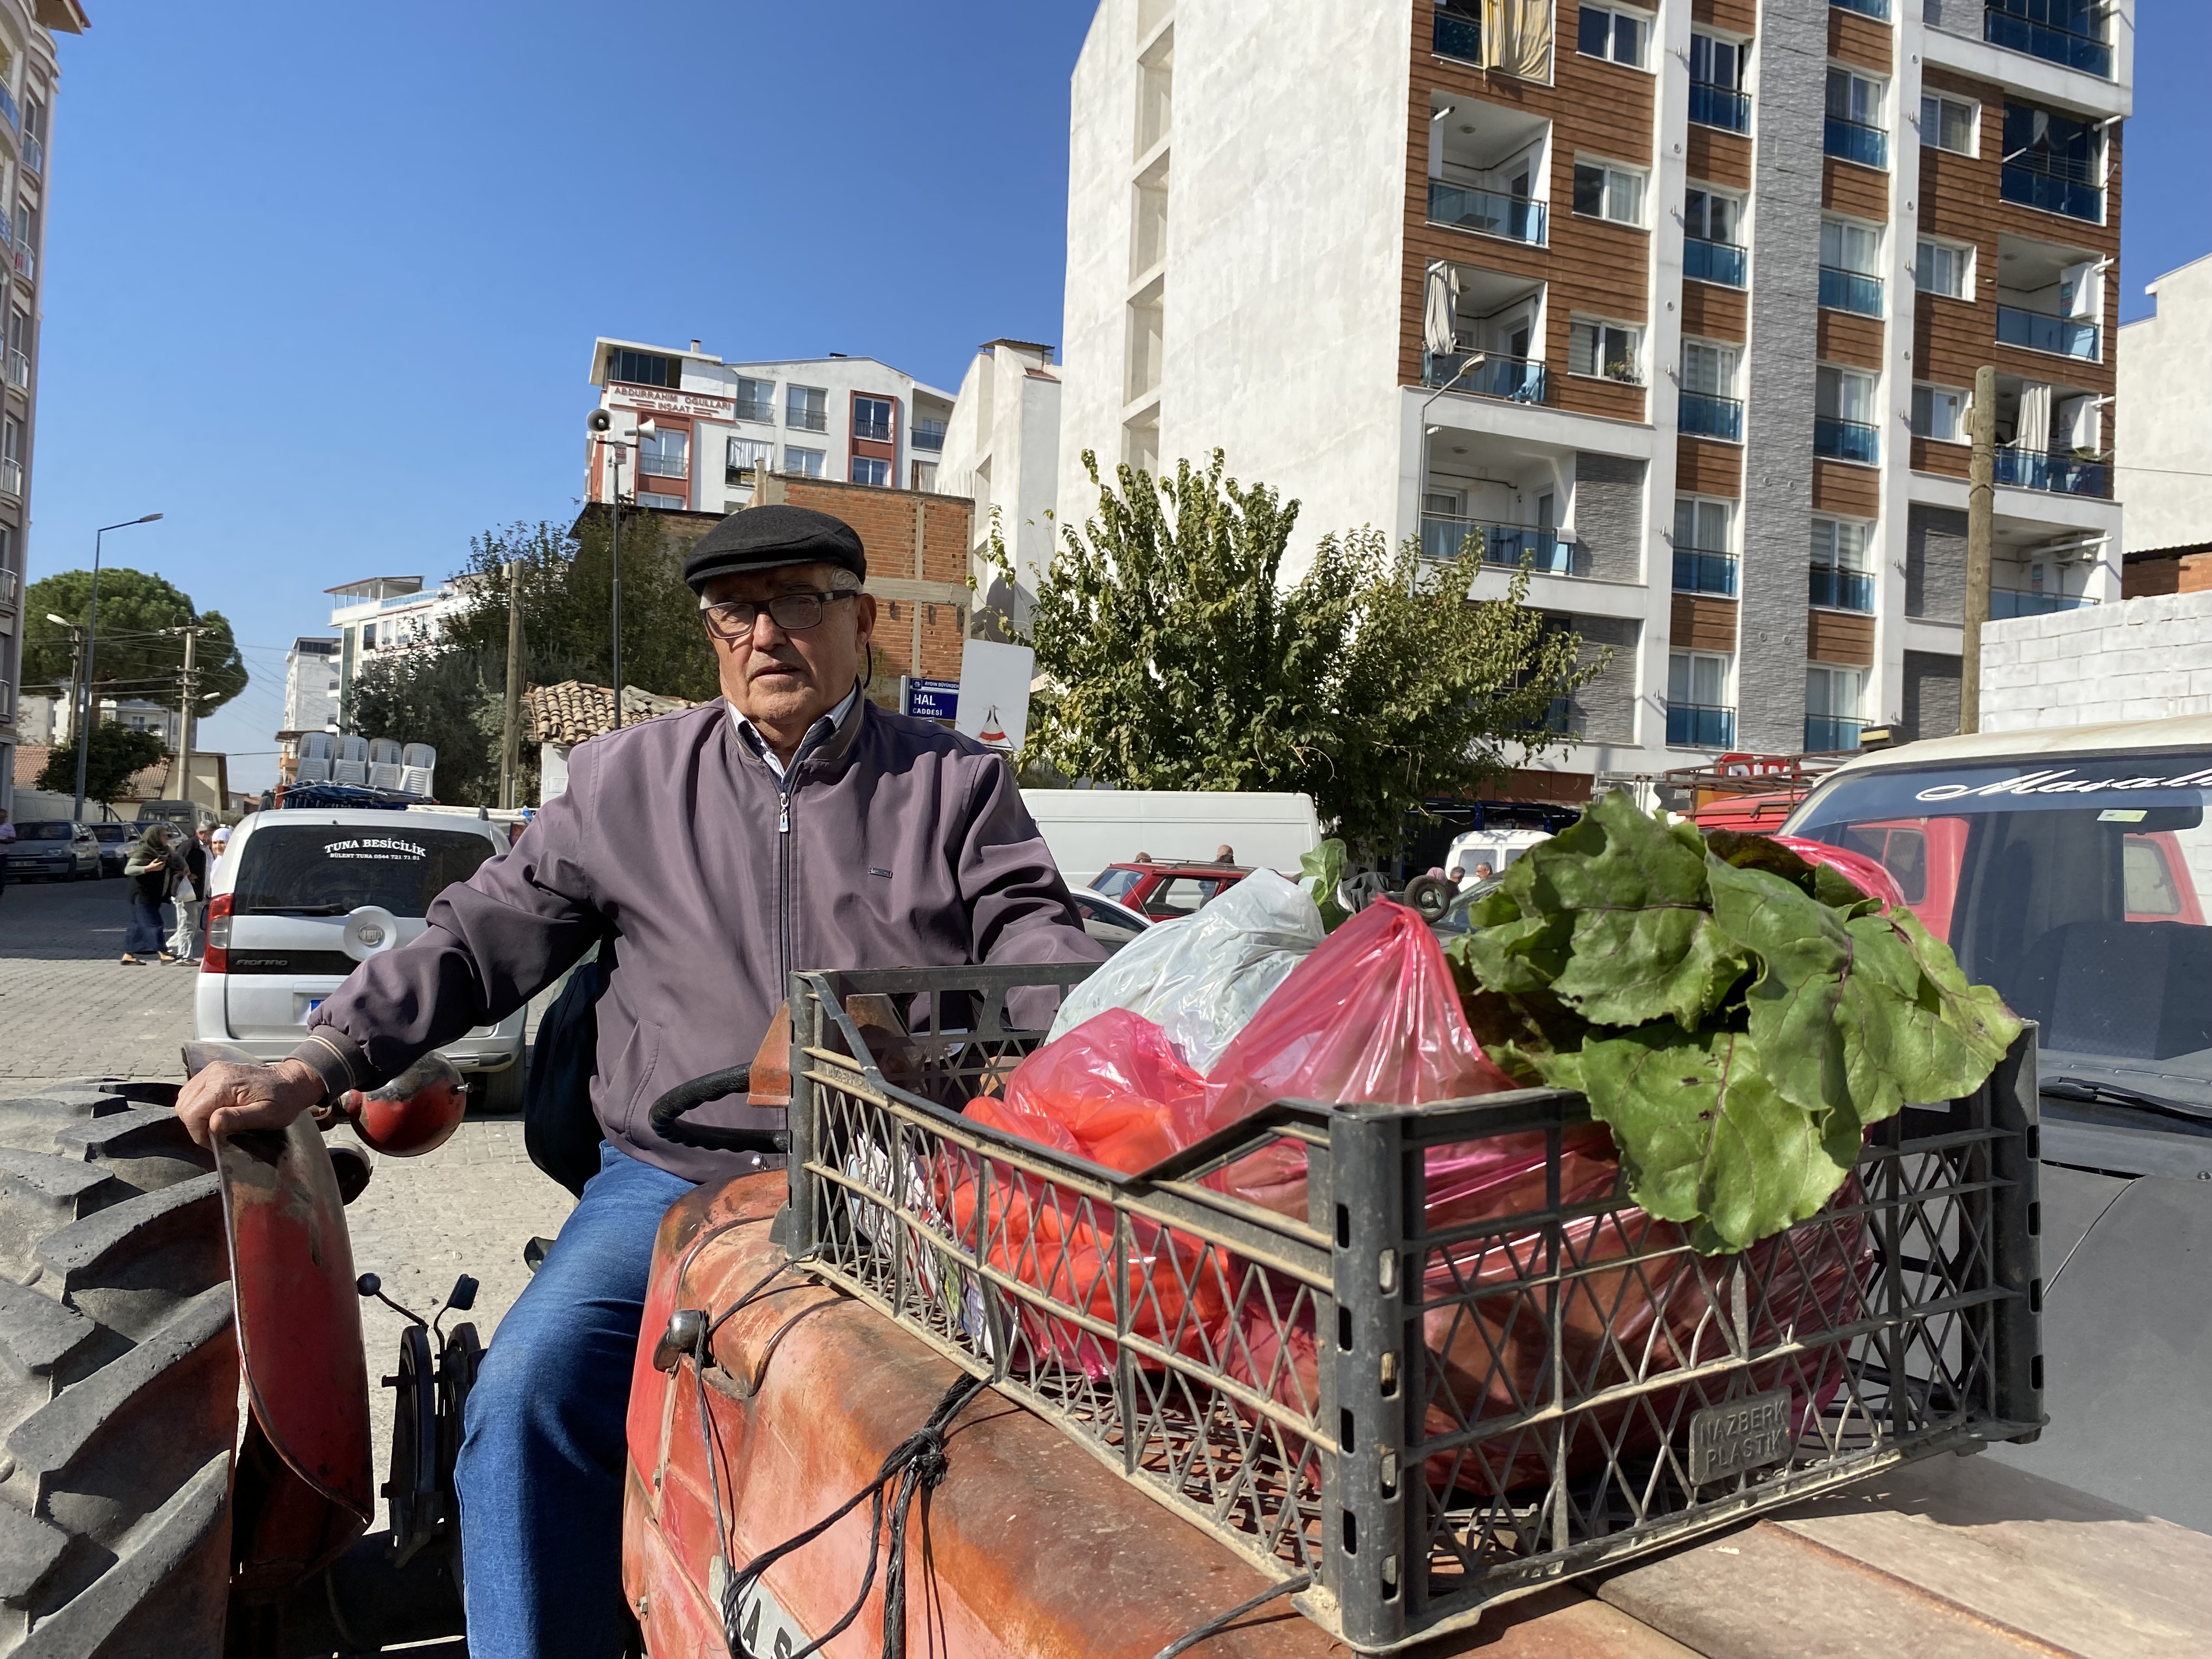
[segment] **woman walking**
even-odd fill
[[[168,830],[158,823],[149,826],[130,852],[125,872],[131,915],[120,960],[124,965],[141,965],[144,958],[137,952],[155,953],[162,963],[174,961],[165,940],[166,926],[173,919],[162,915],[185,868],[181,860],[175,855]]]
[[[172,888],[171,901],[175,918],[175,928],[167,945],[171,959],[190,965],[196,958],[196,927],[207,898],[210,865],[206,840],[208,830],[203,827],[198,839],[184,837],[176,842],[176,854],[171,861],[182,863],[182,876]]]

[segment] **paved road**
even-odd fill
[[[179,966],[124,967],[118,961],[125,908],[120,878],[94,884],[12,884],[0,893],[0,1097],[28,1093],[45,1083],[95,1077],[180,1078],[179,1045],[191,1035],[193,971]],[[369,1187],[348,1211],[356,1270],[377,1272],[393,1298],[427,1315],[465,1271],[482,1284],[472,1319],[487,1340],[529,1279],[520,1252],[531,1236],[556,1234],[573,1200],[528,1162],[520,1119],[471,1119],[440,1150],[420,1159],[380,1158]],[[392,1395],[374,1384],[394,1365],[402,1321],[379,1304],[363,1307],[380,1486],[390,1442]]]

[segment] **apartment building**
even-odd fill
[[[621,453],[623,502],[666,511],[726,514],[751,502],[759,469],[871,486],[933,490],[954,398],[875,359],[835,354],[818,359],[732,364],[703,353],[697,339],[683,351],[602,337],[594,342],[591,382],[600,389],[600,407],[614,414],[616,436],[649,423],[653,429]],[[598,503],[612,499],[616,447],[596,435],[587,441],[586,501]]]
[[[58,67],[53,33],[82,33],[88,21],[76,0],[0,0],[0,264],[7,295],[0,324],[0,808],[9,802],[17,744],[33,740],[20,731],[23,592],[27,581],[31,483],[42,295],[40,284],[46,204],[44,192]]]
[[[1021,621],[1034,598],[1037,576],[1050,561],[1058,530],[1053,515],[1058,486],[1061,384],[1053,368],[1053,348],[1035,343],[1000,338],[978,348],[956,396],[936,481],[939,491],[973,501],[973,535],[979,552],[987,545],[994,520],[1016,571],[1017,593],[1001,592],[980,564],[974,571],[986,605]]]
[[[1590,781],[1654,775],[1726,751],[1850,749],[1870,722],[1936,735],[1955,726],[1964,582],[1968,394],[1981,365],[1997,370],[1996,617],[2117,599],[2119,517],[2110,477],[2122,120],[2131,106],[2132,0],[1650,0],[1643,5],[1418,0],[1255,10],[1215,0],[1103,0],[1074,73],[1060,501],[1082,500],[1081,452],[1151,468],[1224,449],[1233,472],[1301,499],[1301,539],[1372,524],[1443,557],[1472,544],[1488,562],[1474,592],[1502,593],[1512,565],[1533,565],[1529,601],[1612,654],[1605,674],[1554,712],[1572,747],[1551,766]]]
[[[2197,580],[2212,580],[2212,416],[2204,395],[2206,366],[2212,363],[2212,254],[2153,279],[2144,291],[2154,301],[2155,313],[2127,324],[2119,330],[2118,396],[2129,416],[2124,444],[2116,451],[2117,483],[2126,506],[2125,545],[2131,577],[2145,563],[2191,560]]]
[[[338,635],[335,652],[322,658],[335,671],[325,676],[325,696],[335,695],[335,721],[339,730],[350,730],[353,723],[352,690],[362,670],[380,653],[404,649],[436,638],[447,618],[462,603],[462,595],[453,582],[427,588],[420,574],[364,579],[325,590],[335,600],[329,621]],[[326,642],[302,638],[288,654],[287,731],[325,730],[331,716],[313,726],[301,724],[295,716],[307,711],[294,705],[290,684],[296,672],[303,676],[303,690],[314,683],[294,665],[304,648]]]
[[[287,652],[283,720],[285,732],[294,733],[337,729],[343,639],[301,635]]]

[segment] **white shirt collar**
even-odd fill
[[[815,747],[829,739],[851,713],[860,695],[860,686],[857,680],[853,689],[839,704],[809,727],[793,758],[794,765]],[[725,699],[735,730],[742,739],[765,763],[780,781],[787,775],[784,763],[750,720]]]

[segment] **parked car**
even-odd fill
[[[1070,894],[1089,935],[1103,945],[1110,955],[1127,945],[1153,923],[1149,916],[1091,889],[1074,889]]]
[[[1195,862],[1152,862],[1113,863],[1097,873],[1088,888],[1157,922],[1191,914],[1250,873],[1253,867]]]
[[[407,811],[283,809],[253,813],[239,824],[211,878],[205,951],[196,991],[195,1028],[199,1039],[234,1043],[263,1060],[281,1059],[301,1040],[308,1014],[361,963],[420,936],[431,901],[508,847],[503,830],[487,820],[449,813]],[[523,1091],[525,1011],[519,1010],[495,1026],[477,1028],[441,1050],[468,1078],[475,1103],[489,1112],[519,1111]]]
[[[100,844],[100,859],[102,876],[118,876],[124,873],[131,847],[143,832],[143,825],[118,821],[95,823],[88,827]]]
[[[103,872],[100,846],[89,825],[66,820],[35,820],[17,824],[17,840],[6,845],[5,858],[8,878],[18,881],[33,879],[64,880],[98,879]]]

